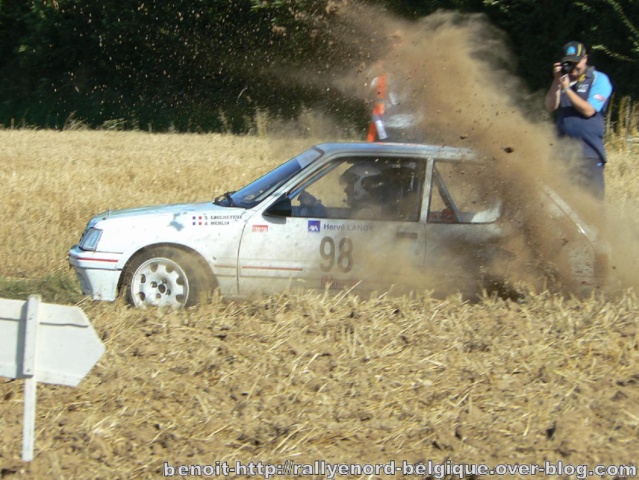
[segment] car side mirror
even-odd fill
[[[284,195],[277,200],[269,207],[265,211],[266,214],[281,217],[292,217],[292,204],[290,198],[286,195]]]

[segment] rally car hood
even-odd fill
[[[132,219],[136,217],[171,216],[176,216],[186,214],[196,214],[205,212],[210,215],[218,213],[223,214],[233,213],[237,214],[241,213],[245,209],[221,206],[210,202],[201,202],[199,203],[171,204],[139,207],[117,210],[111,210],[98,214],[90,220],[89,226],[92,226],[101,221],[115,219],[121,220],[126,219]]]
[[[234,226],[240,224],[246,210],[242,208],[220,206],[210,202],[152,206],[109,211],[96,216],[91,219],[79,244],[79,248],[83,248],[86,233],[93,229],[100,230],[100,238],[96,247],[97,251],[109,253],[121,253],[137,250],[142,245],[149,245],[159,243],[175,243],[192,247],[205,236],[210,239],[232,229],[236,230]]]

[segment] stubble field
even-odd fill
[[[212,301],[195,309],[178,312],[130,309],[120,302],[99,304],[82,299],[65,255],[93,214],[110,208],[206,200],[244,184],[310,144],[312,140],[272,140],[250,137],[75,131],[0,131],[0,175],[3,185],[0,230],[1,277],[5,285],[23,285],[18,291],[45,289],[47,302],[79,302],[107,347],[105,355],[77,388],[47,385],[38,386],[35,459],[30,463],[21,462],[23,382],[0,379],[0,478],[66,479],[162,478],[164,466],[248,462],[308,464],[320,459],[331,463],[440,462],[498,464],[558,462],[575,465],[634,464],[639,456],[639,368],[637,316],[639,305],[633,289],[623,283],[610,297],[580,300],[547,292],[530,293],[519,302],[485,298],[470,303],[455,295],[435,299],[426,291],[399,298],[383,295],[367,300],[348,295],[283,294],[246,302]],[[632,171],[633,153],[612,153],[608,174],[608,209],[630,212],[639,194]]]

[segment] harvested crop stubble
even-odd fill
[[[42,385],[39,390],[36,457],[28,467],[19,461],[22,393],[19,381],[0,384],[0,422],[3,438],[0,455],[3,471],[25,478],[109,478],[158,476],[164,461],[173,464],[212,464],[217,460],[308,463],[323,459],[334,462],[426,461],[472,463],[530,463],[546,460],[577,464],[636,462],[639,409],[636,296],[628,294],[614,302],[565,300],[546,294],[531,297],[522,304],[489,299],[470,305],[453,296],[443,300],[429,297],[375,298],[366,301],[350,296],[285,294],[246,303],[213,302],[196,310],[173,312],[132,310],[120,304],[87,304],[83,307],[106,343],[106,355],[77,389]]]
[[[638,302],[633,292],[624,288],[615,298],[582,300],[530,293],[518,303],[485,298],[470,304],[455,296],[437,300],[426,293],[397,299],[383,295],[365,301],[348,295],[284,294],[243,303],[215,301],[196,309],[177,312],[131,310],[122,304],[80,303],[106,344],[106,354],[77,389],[42,384],[38,390],[36,457],[28,466],[20,460],[23,382],[3,380],[0,384],[0,473],[9,478],[158,478],[163,464],[212,464],[217,461],[310,462],[324,459],[331,462],[438,461],[498,463],[557,461],[574,464],[623,464],[637,461],[639,421]],[[139,132],[57,132],[0,130],[0,174],[4,183],[0,244],[3,261],[2,276],[28,279],[51,275],[76,283],[66,263],[66,249],[78,239],[87,219],[99,211],[148,204],[206,200],[243,184],[316,141],[297,142],[214,135],[158,135]],[[608,205],[619,270],[628,270],[622,288],[633,286],[636,237],[626,228],[633,218],[633,180],[622,171],[633,159],[612,151],[608,174]]]

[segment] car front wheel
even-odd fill
[[[161,307],[180,308],[197,304],[200,294],[204,289],[204,278],[197,263],[193,257],[186,253],[176,249],[161,248],[145,252],[133,261],[127,271],[124,283],[126,289],[128,302],[136,307]]]

